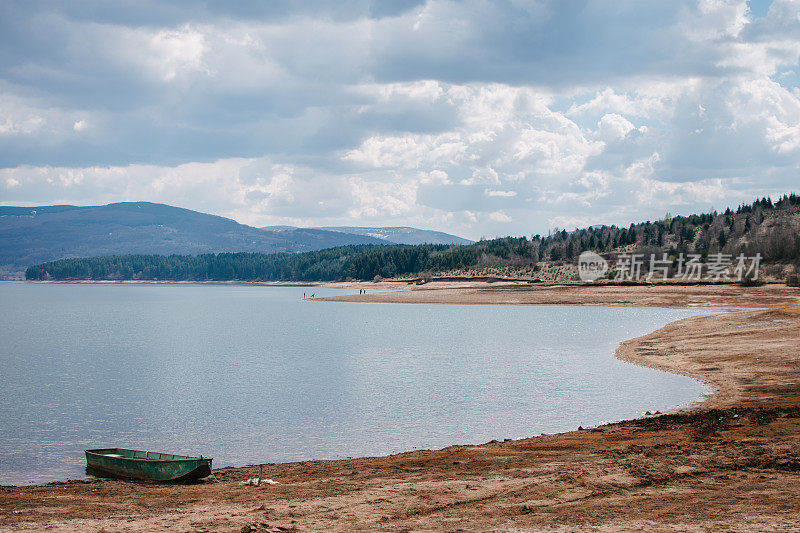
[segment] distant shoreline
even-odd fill
[[[493,287],[510,285],[517,286],[529,286],[533,288],[550,287],[554,286],[580,288],[639,287],[692,287],[715,286],[741,286],[740,282],[734,280],[660,281],[599,281],[595,283],[587,283],[580,281],[553,281],[533,282],[527,279],[519,278],[471,277],[443,277],[420,283],[418,278],[390,278],[379,281],[356,280],[348,281],[294,281],[290,280],[270,281],[230,280],[148,280],[144,279],[122,280],[71,279],[47,280],[5,279],[0,282],[42,284],[60,284],[201,284],[284,286],[310,286],[375,288],[387,286],[395,287],[404,286],[414,289],[423,286],[423,288],[438,287],[457,287],[472,286]],[[759,286],[770,285],[785,285],[784,280],[772,279],[759,280]]]
[[[133,285],[137,284],[172,285],[176,284],[182,285],[206,284],[211,285],[247,285],[270,286],[325,286],[325,282],[315,282],[271,281],[243,281],[237,280],[227,281],[205,280],[191,281],[185,280],[181,281],[159,280],[0,280],[0,282],[19,283],[42,284],[104,284],[108,285],[117,284],[129,284]]]

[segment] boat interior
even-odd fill
[[[88,450],[88,452],[109,457],[116,458],[152,460],[181,460],[204,459],[203,457],[195,457],[178,455],[127,449],[113,448],[103,449]]]

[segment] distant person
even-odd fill
[[[306,294],[304,291],[303,296],[304,301],[306,298]]]

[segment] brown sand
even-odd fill
[[[383,303],[474,304],[533,304],[639,306],[684,307],[772,307],[784,305],[796,305],[800,300],[800,289],[787,287],[782,284],[770,284],[757,287],[743,287],[737,284],[711,285],[667,285],[661,284],[639,285],[539,284],[500,282],[495,283],[443,282],[433,282],[421,286],[385,282],[377,284],[338,284],[350,288],[366,287],[369,294],[316,298],[320,300]],[[379,290],[391,290],[391,292],[376,292]]]
[[[274,531],[294,529],[304,531],[612,531],[645,529],[649,531],[768,531],[800,529],[800,353],[800,290],[783,287],[550,287],[474,285],[457,289],[427,286],[408,293],[368,294],[359,301],[386,301],[458,303],[537,303],[625,305],[695,305],[765,307],[681,320],[621,346],[617,356],[633,362],[694,375],[718,389],[707,401],[683,412],[644,418],[583,431],[475,446],[455,446],[436,451],[417,451],[387,457],[334,461],[319,461],[264,466],[264,476],[280,483],[251,486],[240,483],[258,474],[258,467],[215,470],[216,481],[185,485],[164,485],[115,481],[71,482],[35,487],[0,487],[0,530],[30,529],[108,531]]]

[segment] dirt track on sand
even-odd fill
[[[115,531],[280,531],[376,531],[587,531],[647,530],[652,531],[767,531],[800,529],[800,353],[800,290],[781,287],[669,287],[509,288],[497,285],[490,287],[430,288],[404,293],[371,293],[358,301],[423,301],[443,303],[527,303],[747,307],[752,309],[682,320],[620,346],[619,357],[650,366],[693,374],[718,390],[709,399],[689,410],[568,433],[474,446],[455,446],[436,451],[417,451],[387,457],[265,465],[264,476],[279,482],[255,487],[240,483],[259,474],[257,467],[214,471],[217,480],[189,485],[164,485],[107,481],[57,483],[38,487],[0,487],[0,530]]]

